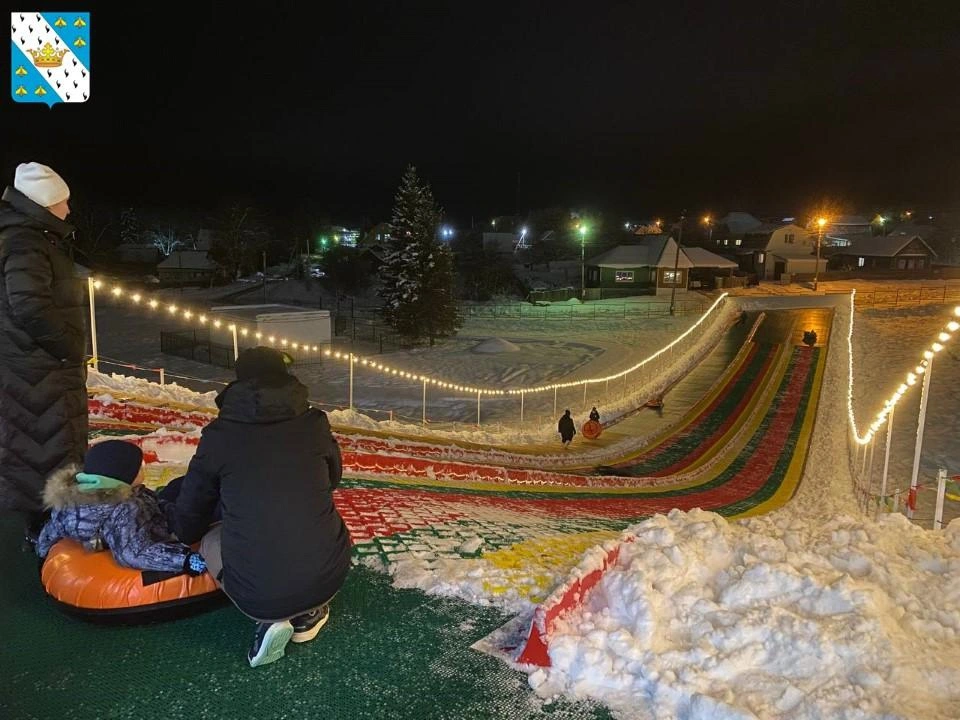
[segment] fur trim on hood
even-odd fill
[[[43,498],[45,507],[52,509],[59,509],[70,506],[100,504],[105,503],[118,504],[128,500],[132,493],[132,487],[127,485],[115,488],[90,492],[82,492],[76,481],[76,474],[82,471],[82,467],[75,465],[68,465],[57,470],[48,477],[44,489]]]

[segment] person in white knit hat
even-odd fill
[[[42,492],[46,478],[63,465],[82,463],[87,445],[87,415],[84,308],[84,292],[64,247],[74,228],[64,221],[69,214],[70,189],[62,177],[46,165],[32,162],[17,166],[13,187],[7,187],[0,200],[0,510],[18,511],[26,515],[28,539],[33,539],[44,521]]]

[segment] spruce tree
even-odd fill
[[[437,232],[441,212],[428,185],[420,180],[413,166],[407,166],[395,198],[391,227],[391,234],[381,272],[380,295],[384,302],[384,318],[402,336],[415,341],[428,337],[432,345],[435,338],[452,334],[460,325],[454,289],[453,257],[449,249],[438,241]]]

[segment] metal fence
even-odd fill
[[[855,295],[855,303],[857,307],[876,306],[885,306],[894,307],[906,305],[937,304],[956,303],[960,302],[960,285],[938,286],[859,291]]]
[[[615,303],[565,306],[513,304],[509,305],[466,305],[461,308],[462,314],[465,318],[482,319],[572,320],[577,319],[591,320],[602,319],[642,318],[669,315],[670,302],[627,302]],[[675,303],[674,314],[678,315],[691,313],[702,314],[708,306],[702,301],[679,301]]]
[[[211,342],[209,331],[199,330],[185,330],[183,331],[161,331],[160,336],[162,353],[229,369],[234,369],[234,348],[230,345]]]

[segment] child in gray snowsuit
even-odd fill
[[[119,440],[108,440],[92,446],[87,452],[82,473],[76,465],[64,468],[49,476],[44,489],[44,503],[52,510],[50,519],[43,528],[37,543],[37,554],[44,559],[52,546],[63,537],[80,541],[89,551],[109,549],[118,565],[139,570],[199,574],[207,570],[203,558],[169,532],[165,516],[156,495],[142,484],[142,452],[138,446]]]

